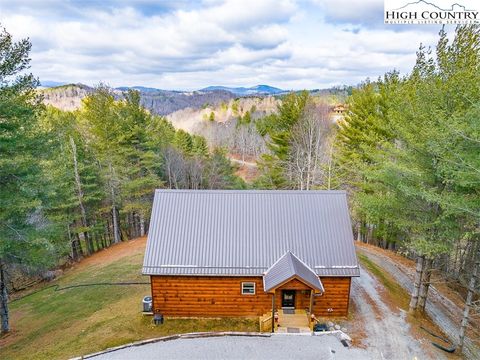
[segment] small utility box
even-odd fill
[[[145,296],[143,299],[143,312],[151,312],[152,310],[152,297],[150,296]]]
[[[164,318],[162,314],[160,314],[156,313],[155,315],[154,313],[154,317],[153,320],[155,325],[159,325],[163,324],[164,320]]]

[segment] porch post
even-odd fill
[[[275,290],[272,295],[272,311],[271,328],[271,332],[274,333],[275,327]]]
[[[310,296],[309,311],[309,315],[311,316],[313,312],[313,298],[314,294],[313,290],[310,290]]]

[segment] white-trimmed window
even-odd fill
[[[255,295],[255,283],[253,282],[242,282],[241,290],[241,294],[244,295]]]

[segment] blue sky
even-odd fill
[[[115,86],[148,86],[166,89],[196,89],[211,85],[244,86],[267,84],[286,89],[321,88],[343,84],[356,84],[368,77],[375,78],[387,71],[397,69],[404,73],[411,69],[420,42],[428,46],[436,43],[439,25],[395,26],[383,24],[383,0],[314,0],[306,1],[284,0],[212,0],[196,1],[106,0],[100,1],[0,0],[0,23],[17,39],[29,37],[33,45],[31,55],[32,63],[31,71],[43,81],[78,82],[93,85],[102,82]]]

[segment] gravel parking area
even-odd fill
[[[93,358],[101,360],[140,359],[144,360],[155,359],[169,359],[173,360],[184,359],[286,359],[316,359],[355,360],[372,359],[365,350],[352,348],[345,348],[335,336],[329,335],[316,336],[288,335],[276,335],[269,337],[256,337],[234,336],[188,339],[181,339],[154,343],[136,347],[131,347],[100,355]]]

